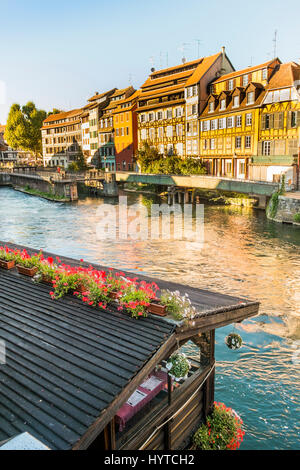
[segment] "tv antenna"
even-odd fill
[[[155,70],[154,64],[155,66],[154,56],[151,56],[149,60],[151,67],[151,71],[154,72]]]
[[[275,30],[274,39],[273,38],[274,50],[274,60],[277,56],[277,40],[278,32],[279,31]]]
[[[188,45],[189,47],[190,43],[182,43],[181,47],[178,48],[179,51],[182,52],[182,62],[184,63],[186,62],[185,51]]]
[[[195,41],[197,45],[197,58],[200,58],[200,45],[204,44],[203,43],[202,40],[198,39],[195,39]]]

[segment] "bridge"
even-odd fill
[[[279,187],[279,183],[273,183],[261,181],[255,181],[203,175],[191,175],[187,176],[155,174],[145,174],[130,172],[123,172],[119,171],[115,172],[117,182],[153,184],[153,185],[172,186],[183,188],[192,188],[212,190],[217,190],[255,195],[271,197],[274,192],[278,191]]]

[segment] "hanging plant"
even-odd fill
[[[232,350],[236,350],[240,349],[243,343],[242,337],[238,334],[236,333],[232,333],[226,337],[225,342],[228,348]]]
[[[166,368],[168,369],[170,377],[179,382],[181,380],[186,380],[188,375],[188,373],[191,367],[191,365],[187,358],[185,354],[181,353],[176,353],[170,357],[167,363]]]

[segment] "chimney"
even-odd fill
[[[182,63],[185,64],[186,62],[186,58],[184,56],[182,59]]]
[[[222,57],[221,73],[221,75],[225,73],[226,70],[225,65],[225,59],[226,55],[225,51],[225,47],[224,45],[221,49]]]

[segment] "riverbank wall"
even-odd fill
[[[290,193],[286,195],[280,195],[271,202],[267,210],[267,215],[270,220],[281,223],[292,224],[300,227],[300,192],[296,192],[294,193]]]
[[[24,189],[35,190],[44,194],[53,196],[53,199],[63,199],[66,201],[74,201],[78,200],[77,182],[70,180],[52,180],[36,175],[23,174],[17,173],[0,173],[0,186],[11,186],[17,189]]]

